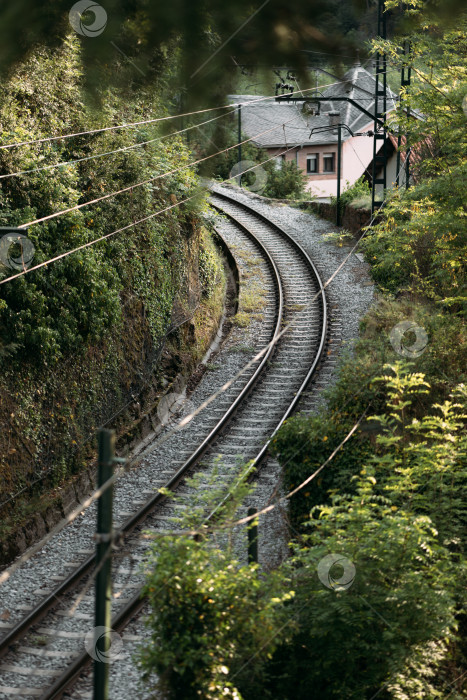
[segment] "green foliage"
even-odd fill
[[[265,188],[260,193],[267,197],[278,198],[301,199],[305,193],[306,177],[293,161],[283,161],[278,168],[275,160],[271,158],[265,150],[257,147],[252,142],[242,143],[242,161],[250,161],[254,164],[261,163],[267,177]],[[230,150],[206,162],[205,168],[209,173],[214,171],[215,176],[223,180],[230,178],[232,169],[238,162],[238,148],[231,148]],[[224,149],[237,143],[237,134],[233,123],[226,122],[218,127],[214,141],[223,144]],[[241,178],[242,187],[248,188],[256,184],[256,176],[255,171],[251,165]],[[201,138],[199,144],[203,151],[212,151],[213,144],[211,139]],[[242,135],[242,139],[246,139],[246,135]],[[229,181],[235,183],[236,179]]]
[[[355,206],[355,203],[366,203],[371,195],[371,190],[367,181],[366,181],[362,175],[354,184],[346,188],[342,193],[340,197],[340,205],[342,214],[345,209],[346,205],[351,205]],[[335,206],[337,203],[337,197],[331,197],[331,204]]]
[[[467,476],[465,424],[466,387],[459,387],[453,401],[436,406],[419,421],[410,414],[419,396],[430,389],[423,376],[403,362],[384,367],[384,374],[374,378],[373,391],[380,386],[385,408],[368,419],[380,427],[369,451],[368,437],[358,437],[324,469],[325,478],[308,501],[309,517],[294,524],[293,562],[282,565],[273,575],[259,576],[256,567],[242,567],[233,555],[236,547],[231,530],[228,537],[220,534],[235,516],[240,502],[246,495],[246,469],[226,500],[216,468],[208,479],[200,475],[191,482],[190,507],[183,511],[179,533],[158,537],[148,569],[146,591],[153,605],[149,621],[152,637],[140,656],[147,678],[157,672],[158,686],[169,698],[228,697],[252,700],[256,697],[307,700],[311,693],[324,700],[382,697],[386,700],[430,700],[443,697],[457,685],[461,655],[458,637],[460,614],[465,605],[465,508],[461,499]],[[300,449],[317,462],[326,458],[346,431],[323,414],[319,419],[304,417],[285,423],[275,444],[287,475]],[[222,500],[213,534],[208,535],[205,518]],[[323,570],[323,559],[332,552],[342,559]],[[206,539],[195,541],[189,535],[195,532],[206,533]],[[320,443],[326,447],[320,451],[316,436],[321,424]],[[308,433],[315,439],[311,453]],[[335,585],[343,575],[346,585]]]
[[[283,468],[284,489],[291,491],[317,470],[320,466],[338,446],[352,426],[352,419],[345,410],[335,413],[321,411],[317,416],[299,416],[288,420],[273,441],[272,451],[279,460]],[[329,492],[347,491],[349,482],[372,452],[372,446],[365,435],[361,434],[353,437],[343,450],[336,454],[329,469],[325,470],[305,488],[298,492],[291,500],[289,506],[289,515],[293,529],[300,530],[312,507],[327,500]]]
[[[87,85],[98,93],[104,76],[106,83],[119,89],[123,85],[148,85],[153,77],[163,72],[165,56],[176,51],[179,55],[180,73],[176,88],[183,96],[206,107],[206,100],[219,104],[232,87],[232,55],[241,64],[259,63],[271,66],[289,65],[304,70],[307,65],[307,57],[300,49],[309,47],[333,51],[337,61],[341,51],[349,54],[350,44],[340,33],[355,25],[354,13],[341,8],[342,3],[335,3],[340,8],[330,12],[329,1],[319,0],[290,0],[285,16],[282,6],[268,5],[261,10],[261,17],[254,17],[250,0],[236,0],[226,13],[225,6],[215,2],[197,3],[179,0],[171,4],[149,3],[145,0],[106,0],[107,25],[104,31],[91,37],[80,37],[83,48]],[[14,5],[0,8],[0,37],[3,49],[0,65],[3,74],[37,45],[56,46],[70,27],[68,17],[72,4],[67,0],[55,0],[42,6],[29,0],[17,0]],[[90,11],[83,24],[92,24],[93,17]],[[221,50],[226,38],[230,38],[228,49]],[[28,24],[28,33],[24,32],[25,17]],[[123,61],[115,45],[127,59]],[[22,42],[15,40],[23,33]]]
[[[169,698],[189,700],[200,697],[213,700],[223,697],[242,700],[237,685],[248,679],[249,687],[261,681],[261,669],[265,659],[271,654],[275,644],[273,632],[281,625],[283,614],[280,603],[292,595],[284,593],[284,582],[274,573],[266,578],[260,576],[257,565],[243,565],[234,557],[232,540],[227,541],[219,534],[196,540],[188,535],[165,536],[156,540],[146,570],[147,576],[145,590],[152,607],[148,620],[151,637],[139,656],[146,678],[150,682],[152,674],[157,674],[157,687]],[[189,506],[181,517],[173,520],[180,529],[206,531],[205,517],[224,501],[223,507],[217,508],[215,527],[219,528],[232,519],[239,505],[250,489],[245,482],[249,469],[244,469],[227,488],[219,486],[219,471],[215,468],[206,479],[199,475],[190,481]]]
[[[306,486],[312,495],[308,522],[294,520],[296,539],[295,552],[296,578],[293,584],[296,594],[291,612],[298,620],[298,631],[292,641],[279,647],[266,672],[270,674],[265,697],[308,699],[310,688],[322,699],[343,698],[371,698],[376,692],[386,699],[444,698],[461,660],[456,634],[459,613],[466,604],[464,590],[466,513],[464,498],[467,475],[467,440],[465,434],[467,395],[463,384],[456,390],[453,401],[433,405],[431,411],[418,420],[412,415],[420,396],[430,389],[422,373],[412,372],[404,362],[384,367],[384,374],[374,378],[373,388],[382,387],[385,409],[367,419],[380,427],[369,452],[357,437],[321,472],[322,484]],[[276,442],[288,487],[292,477],[303,480],[313,472],[318,462],[324,462],[351,426],[332,420],[329,409],[322,417],[294,419],[282,427]],[[317,565],[328,553],[337,553],[349,559],[356,568],[356,578],[348,589],[335,592],[317,580]],[[323,450],[323,433],[318,433],[320,424],[330,435],[330,444]],[[332,578],[338,579],[343,575],[337,564]],[[297,453],[302,454],[303,465],[297,465]],[[305,454],[310,461],[307,473]]]
[[[418,0],[412,0],[407,6],[410,23],[403,29],[404,33],[394,41],[373,41],[373,48],[385,51],[394,67],[400,68],[402,63],[401,43],[408,38],[411,47],[408,61],[413,73],[412,83],[403,93],[403,99],[389,121],[406,136],[408,145],[415,149],[410,162],[416,185],[407,191],[394,193],[382,213],[380,222],[368,232],[364,245],[374,278],[384,289],[394,292],[400,289],[409,289],[441,305],[452,313],[464,311],[466,299],[465,240],[467,197],[464,184],[467,173],[467,144],[466,115],[463,104],[467,90],[467,16],[465,9],[456,18],[455,25],[442,23],[432,15],[428,20],[426,4]],[[404,109],[417,110],[420,118],[409,117]],[[391,8],[399,3],[389,2]]]
[[[214,248],[212,240],[207,233],[207,231],[203,230],[200,242],[199,253],[199,278],[203,296],[209,299],[212,295],[216,286],[220,280],[220,272],[219,259]]]
[[[263,192],[264,196],[275,198],[299,199],[304,196],[305,191],[306,177],[300,169],[299,169],[294,161],[283,161],[280,168],[276,168],[274,162],[266,163],[264,166],[268,174],[266,186]]]
[[[300,630],[292,645],[276,652],[276,670],[288,669],[286,683],[272,675],[270,686],[275,688],[276,697],[304,700],[310,697],[310,687],[322,700],[360,698],[369,698],[382,690],[381,697],[410,697],[392,695],[393,674],[399,673],[402,689],[407,688],[408,678],[402,679],[403,670],[415,659],[421,661],[420,650],[432,645],[437,654],[426,659],[417,677],[422,689],[414,698],[442,698],[444,694],[432,684],[433,666],[447,655],[447,641],[453,638],[456,629],[453,579],[459,572],[457,565],[449,559],[448,552],[437,542],[436,531],[428,517],[418,516],[407,510],[393,506],[391,500],[375,495],[376,480],[372,469],[363,469],[356,479],[356,493],[352,495],[335,495],[330,505],[315,508],[308,523],[311,533],[304,536],[302,545],[296,548],[295,561],[297,566],[295,607]],[[319,562],[330,552],[341,554],[354,564],[356,571],[355,580],[347,590],[338,591],[326,588],[316,575]],[[336,563],[333,578],[340,579],[343,572]]]
[[[125,297],[132,291],[145,306],[153,342],[158,344],[170,317],[172,300],[181,276],[182,251],[179,229],[191,227],[182,211],[175,209],[14,281],[1,286],[0,327],[3,341],[7,346],[18,345],[13,360],[18,363],[27,359],[40,365],[49,364],[100,342],[108,329],[120,325]],[[59,211],[151,178],[189,162],[189,153],[178,139],[161,141],[156,128],[145,127],[141,129],[130,129],[0,151],[0,167],[4,173],[29,170],[39,166],[47,169],[1,180],[0,186],[0,225],[17,225]],[[0,89],[1,143],[39,138],[53,134],[87,130],[96,123],[96,115],[83,103],[81,58],[78,41],[74,37],[53,51],[37,51]],[[164,207],[168,195],[186,196],[196,183],[193,171],[188,168],[180,173],[148,184],[99,203],[31,227],[27,234],[35,248],[34,265],[90,242]],[[142,107],[125,102],[124,95],[102,89],[107,123],[138,120]],[[50,170],[46,167],[81,158],[85,160]],[[89,159],[89,155],[118,151],[103,158]],[[12,271],[4,266],[0,271],[1,278],[9,276]],[[143,148],[134,148],[135,142],[153,141]]]
[[[442,404],[434,404],[432,413],[421,418],[407,418],[415,395],[428,392],[429,385],[420,373],[408,373],[401,363],[389,368],[394,372],[376,378],[374,382],[384,382],[388,396],[386,414],[371,417],[380,423],[383,432],[376,437],[376,443],[382,453],[374,456],[371,463],[383,482],[385,490],[392,492],[394,503],[407,504],[416,512],[429,514],[436,526],[439,542],[456,552],[465,551],[464,535],[467,527],[467,509],[463,495],[467,485],[467,437],[464,430],[467,417],[467,392],[464,384],[458,387],[452,397],[458,401],[446,401]]]
[[[409,289],[443,306],[453,312],[460,311],[465,304],[465,232],[466,222],[464,209],[467,203],[465,191],[451,186],[451,179],[440,175],[436,181],[418,185],[403,193],[397,192],[390,199],[380,223],[371,229],[362,243],[367,258],[371,264],[371,273],[376,282],[385,290],[394,293],[401,289]],[[467,162],[457,168],[458,177],[467,177]]]

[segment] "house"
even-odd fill
[[[263,148],[269,155],[276,158],[279,166],[282,161],[294,161],[307,177],[306,189],[315,197],[335,196],[337,189],[337,158],[338,132],[334,125],[339,123],[349,128],[342,128],[341,167],[341,192],[365,174],[371,179],[371,165],[373,158],[373,119],[345,100],[339,101],[321,101],[319,114],[309,114],[310,98],[295,102],[269,100],[259,101],[259,96],[238,95],[231,98],[232,104],[241,104],[242,131],[259,147]],[[327,87],[320,97],[351,98],[365,108],[370,115],[374,115],[375,78],[357,62],[343,77]],[[387,177],[388,187],[395,179],[396,154],[388,136],[386,147],[389,154]],[[387,94],[387,111],[395,108],[396,96],[388,89]],[[256,100],[257,104],[245,104]],[[301,95],[296,92],[294,97]]]

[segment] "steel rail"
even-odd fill
[[[306,376],[291,402],[272,433],[258,454],[251,462],[248,479],[251,480],[257,468],[266,457],[269,445],[280,428],[293,412],[297,406],[301,396],[317,370],[326,344],[327,332],[327,303],[324,286],[320,276],[311,258],[304,248],[291,236],[284,229],[250,206],[231,197],[226,194],[215,191],[214,194],[236,205],[254,215],[262,221],[279,232],[282,236],[288,240],[304,259],[311,270],[319,289],[318,295],[320,296],[322,304],[322,324],[320,342],[314,359],[308,371]],[[216,513],[228,500],[230,496],[226,496],[207,517],[205,523],[214,518]],[[244,225],[230,213],[225,212],[222,208],[216,207],[234,221],[238,225],[244,229]]]
[[[327,304],[324,286],[320,276],[310,256],[304,248],[288,233],[281,226],[270,221],[267,217],[245,203],[241,203],[224,193],[215,192],[214,194],[240,207],[255,216],[275,230],[295,248],[306,262],[312,273],[319,291],[317,292],[321,300],[321,325],[322,323],[320,342],[314,360],[293,400],[279,422],[268,440],[254,461],[255,466],[259,464],[265,456],[269,445],[271,441],[285,421],[287,420],[296,408],[303,392],[306,388],[315,372],[321,359],[326,344],[327,330]],[[242,224],[232,214],[227,215],[244,228]]]

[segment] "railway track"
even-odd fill
[[[325,346],[327,319],[326,302],[321,280],[307,253],[283,230],[249,207],[234,200],[225,192],[216,191],[211,198],[213,206],[227,217],[226,227],[255,255],[261,258],[262,278],[267,291],[264,304],[262,330],[257,338],[258,346],[265,346],[300,312],[292,326],[245,375],[240,377],[205,413],[201,426],[190,433],[190,439],[176,437],[175,448],[178,454],[165,471],[160,471],[154,486],[183,490],[186,477],[196,469],[209,470],[215,458],[221,454],[225,477],[236,468],[238,455],[259,465],[266,457],[268,442],[283,422],[296,408],[301,395],[317,368]],[[84,648],[84,637],[93,627],[93,590],[91,586],[71,616],[70,610],[92,578],[94,565],[93,551],[76,552],[76,556],[87,556],[82,563],[68,562],[74,569],[8,630],[0,641],[0,698],[59,698],[92,660]],[[115,558],[113,567],[114,597],[112,603],[112,628],[120,633],[131,618],[141,610],[143,603],[140,596],[142,577],[136,568],[144,559],[147,545],[141,537],[142,530],[160,530],[169,527],[174,506],[157,492],[149,498],[119,525],[125,544]]]

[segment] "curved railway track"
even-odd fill
[[[212,409],[207,409],[209,427],[197,445],[185,445],[167,479],[157,485],[172,489],[183,489],[184,480],[196,469],[208,469],[214,458],[222,454],[225,471],[235,467],[238,454],[258,465],[265,457],[270,439],[296,407],[301,395],[318,367],[326,342],[327,318],[326,301],[322,282],[309,256],[297,242],[282,229],[246,205],[236,201],[225,192],[215,191],[211,198],[213,206],[225,215],[238,236],[246,238],[263,263],[268,291],[263,335],[258,339],[264,346],[278,335],[283,327],[297,316],[291,327],[244,376],[240,377]],[[0,641],[0,698],[23,697],[38,697],[43,700],[61,697],[91,660],[83,645],[84,636],[93,626],[93,587],[89,588],[73,617],[67,617],[72,604],[93,575],[94,555],[90,555],[38,604],[10,629]],[[134,564],[143,560],[147,546],[140,536],[142,529],[164,529],[171,514],[166,498],[157,492],[120,526],[126,551],[131,553],[131,569],[122,568],[117,557],[113,567],[115,596],[112,605],[112,628],[120,632],[143,605],[140,595],[141,579],[134,571]]]

